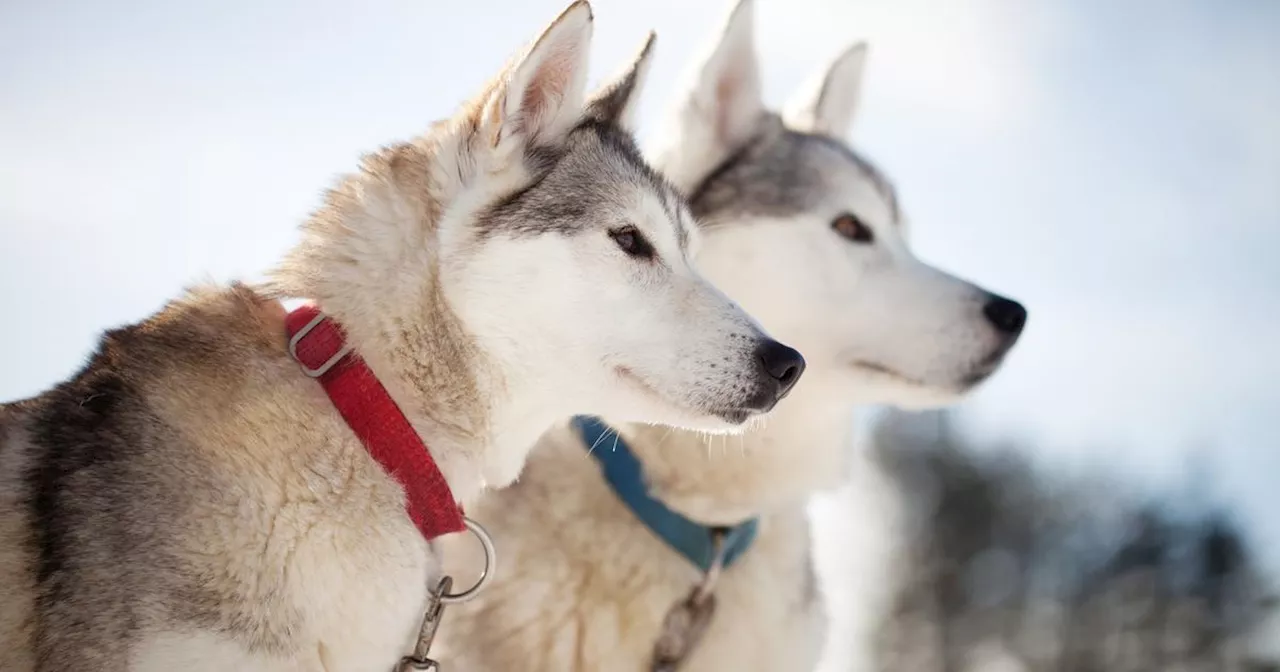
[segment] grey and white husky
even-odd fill
[[[290,356],[282,298],[308,298],[343,332],[358,359],[333,359],[345,367],[366,365],[404,417],[405,435],[422,439],[453,497],[466,506],[484,487],[502,487],[515,478],[536,438],[557,419],[582,410],[713,431],[729,431],[772,407],[799,377],[804,362],[796,352],[767,337],[750,317],[700,276],[687,260],[694,222],[678,192],[648,167],[619,123],[647,55],[585,102],[583,91],[592,27],[592,9],[581,0],[568,8],[473,100],[421,136],[377,151],[332,189],[267,287],[227,286],[194,289],[141,323],[108,332],[82,372],[36,398],[0,406],[0,671],[9,672],[92,670],[384,671],[411,652],[439,566],[436,550],[406,513],[406,492],[365,446],[318,384]]]
[[[800,91],[780,115],[761,102],[751,0],[738,3],[708,51],[692,67],[690,81],[660,137],[655,164],[689,196],[703,234],[696,265],[772,331],[800,347],[808,363],[804,378],[766,422],[727,442],[698,433],[625,423],[625,418],[604,416],[609,431],[578,422],[554,429],[541,440],[518,484],[480,499],[471,512],[498,535],[510,567],[484,596],[454,610],[441,633],[447,663],[457,670],[661,670],[678,663],[682,670],[813,670],[826,634],[824,609],[813,565],[806,505],[813,492],[842,483],[848,466],[852,407],[860,402],[930,407],[957,399],[996,371],[1024,328],[1024,307],[915,258],[906,240],[906,216],[890,179],[842,139],[857,107],[866,48],[858,44],[843,51]],[[643,491],[651,500],[642,505],[683,529],[707,530],[705,544],[718,527],[756,535],[731,565],[708,572],[653,532],[619,496]],[[717,606],[699,643],[683,652],[708,612],[690,591],[713,582]],[[461,543],[448,554],[460,573],[476,560]],[[642,474],[612,456],[633,454]]]

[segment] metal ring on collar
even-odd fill
[[[477,582],[467,590],[457,593],[446,593],[440,596],[440,600],[445,604],[454,604],[466,602],[474,598],[489,581],[496,566],[496,550],[489,534],[481,525],[469,518],[464,517],[464,523],[466,527],[480,542],[484,552],[484,567]]]

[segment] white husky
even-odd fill
[[[809,365],[805,378],[765,425],[724,443],[701,434],[609,422],[616,433],[584,420],[553,429],[541,440],[518,484],[481,500],[471,512],[496,534],[507,570],[478,601],[453,609],[440,636],[446,662],[457,670],[661,670],[803,670],[813,668],[825,636],[825,616],[812,564],[806,503],[814,491],[840,483],[847,469],[851,405],[872,402],[921,407],[952,401],[991,374],[1017,339],[1027,316],[1022,306],[916,260],[905,243],[905,220],[889,180],[841,140],[857,106],[865,49],[861,44],[844,51],[778,116],[761,103],[750,0],[736,5],[714,46],[693,69],[690,85],[664,134],[656,165],[688,194],[704,234],[698,266],[769,328],[802,348]],[[699,562],[715,556],[717,545],[742,554],[706,582]],[[696,632],[709,612],[705,593],[690,593],[699,584],[709,585],[718,605],[699,644]],[[460,569],[476,561],[460,546],[448,554]],[[644,476],[625,461],[633,454]]]

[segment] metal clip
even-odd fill
[[[464,518],[465,527],[480,541],[484,554],[484,568],[475,585],[460,593],[450,593],[453,581],[451,576],[444,576],[430,593],[427,607],[413,654],[402,658],[393,672],[440,672],[441,666],[437,661],[430,659],[428,655],[441,619],[444,607],[448,604],[465,602],[475,597],[491,578],[496,561],[496,552],[491,538],[482,526],[468,518]]]
[[[713,531],[714,553],[711,565],[686,597],[672,606],[665,616],[658,639],[655,644],[650,668],[651,672],[675,672],[691,654],[704,635],[716,608],[714,590],[723,568],[724,560],[724,544],[726,533],[722,528]]]
[[[429,651],[440,623],[445,604],[442,598],[447,594],[452,586],[452,577],[444,576],[430,593],[430,597],[413,654],[402,658],[395,672],[429,671],[438,672],[440,668],[438,662],[428,658]]]

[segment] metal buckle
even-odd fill
[[[489,581],[496,566],[496,552],[491,538],[485,529],[473,520],[464,517],[464,525],[481,543],[485,556],[484,568],[477,582],[470,588],[459,593],[449,592],[452,587],[452,577],[446,575],[442,577],[430,594],[430,598],[423,620],[413,654],[402,658],[395,669],[395,672],[439,672],[441,668],[439,662],[428,657],[437,630],[441,622],[445,605],[469,601],[474,598]]]
[[[326,314],[318,313],[314,318],[290,338],[288,345],[288,353],[299,365],[306,376],[313,378],[319,378],[331,369],[354,349],[346,342],[337,352],[317,368],[313,369],[307,366],[299,357],[297,353],[297,347],[300,341],[313,329],[327,318]]]

